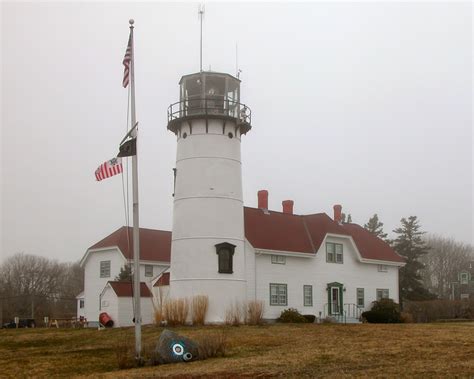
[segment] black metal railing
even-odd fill
[[[331,303],[325,303],[324,308],[323,318],[330,317],[334,319],[340,323],[346,323],[348,318],[353,319],[360,320],[361,315],[362,311],[356,304],[350,303],[344,303],[342,308],[335,302]]]
[[[342,309],[341,309],[340,305],[336,302],[330,302],[332,303],[328,303],[324,304],[324,312],[323,316],[324,318],[328,317],[332,318],[337,321],[335,322],[342,323],[346,324],[347,313],[346,315],[346,310]]]
[[[181,118],[201,116],[212,116],[216,117],[221,116],[229,117],[237,119],[241,123],[251,125],[251,116],[252,116],[250,108],[244,104],[226,98],[220,95],[212,95],[204,98],[198,97],[190,97],[172,104],[168,108],[168,123],[170,123]]]
[[[360,307],[353,303],[345,303],[344,306],[344,310],[345,310],[348,317],[355,319],[360,319],[361,315],[362,312]]]

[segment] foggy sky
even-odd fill
[[[473,229],[472,166],[472,6],[468,3],[239,3],[207,3],[204,24],[204,68],[236,74],[236,43],[238,43],[238,64],[242,72],[241,100],[251,108],[253,128],[242,140],[244,205],[256,207],[258,189],[268,189],[270,209],[281,210],[281,200],[294,199],[296,214],[325,212],[332,216],[332,205],[340,202],[356,223],[363,224],[376,212],[390,235],[402,217],[418,216],[424,230],[472,244]],[[136,97],[139,132],[140,226],[171,231],[173,179],[177,138],[167,130],[166,107],[179,99],[178,82],[182,75],[199,71],[199,27],[196,3],[2,3],[2,29],[1,226],[1,259],[20,251],[68,261],[79,260],[87,248],[125,223],[121,176],[96,182],[93,174],[98,165],[116,155],[126,127],[127,90],[121,87],[123,71],[122,61],[128,37],[128,18],[135,18]]]

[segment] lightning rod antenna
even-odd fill
[[[205,7],[204,3],[200,3],[198,8],[198,12],[200,20],[200,72],[202,72],[202,54],[203,50],[202,46],[203,34],[203,19],[205,8]]]

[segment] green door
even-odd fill
[[[340,315],[343,311],[343,284],[337,282],[327,283],[328,301],[328,311],[329,315]]]

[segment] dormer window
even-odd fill
[[[218,256],[218,273],[224,273],[233,274],[233,257],[236,246],[226,242],[218,244],[215,245],[216,249],[216,253]]]
[[[327,262],[332,263],[338,263],[342,264],[343,262],[343,246],[342,244],[326,242],[326,258]]]
[[[110,259],[109,261],[101,261],[100,264],[100,277],[102,278],[106,278],[110,277],[111,263]]]

